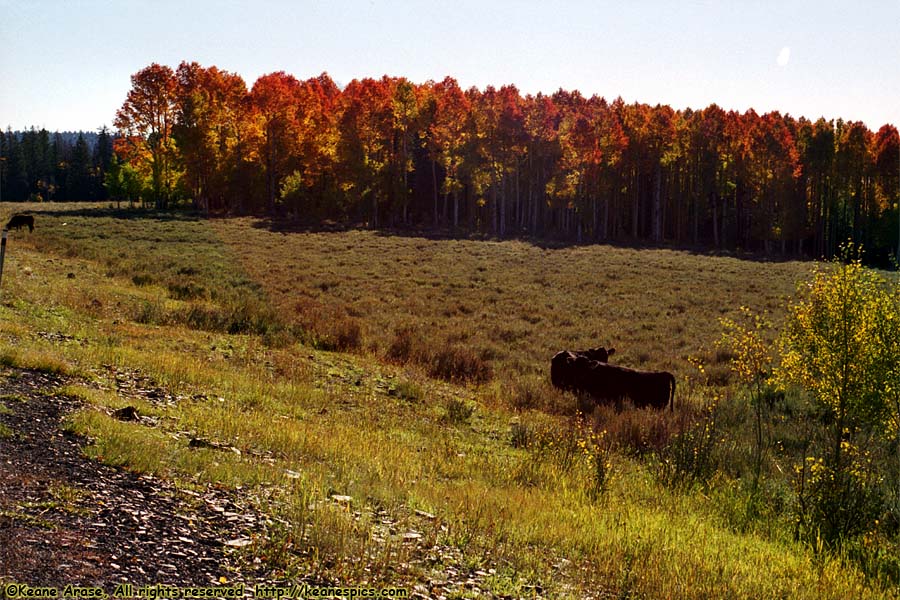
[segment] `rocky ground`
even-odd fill
[[[265,579],[265,573],[257,572],[237,559],[239,548],[247,544],[262,518],[244,505],[235,493],[210,486],[199,492],[181,489],[159,479],[111,467],[85,457],[81,448],[87,441],[62,430],[61,418],[77,406],[72,400],[52,393],[63,381],[52,375],[29,371],[17,371],[0,378],[0,397],[5,408],[0,413],[0,580],[49,585],[80,582],[108,586],[124,581],[136,585],[160,583],[197,586]]]

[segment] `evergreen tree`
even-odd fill
[[[92,176],[93,197],[100,200],[106,200],[108,197],[107,190],[104,184],[105,179],[105,175],[109,169],[113,156],[113,148],[112,137],[106,126],[103,126],[98,135],[92,158]]]
[[[93,191],[91,172],[91,164],[89,148],[83,136],[79,135],[72,153],[72,159],[68,170],[66,184],[69,199],[77,201],[88,200],[93,199]]]
[[[26,167],[24,152],[16,134],[9,129],[6,135],[7,139],[8,159],[7,179],[8,191],[8,196],[4,196],[10,201],[23,201],[27,199],[28,191],[28,177]]]

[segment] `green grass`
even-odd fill
[[[378,509],[402,527],[421,529],[426,541],[457,548],[460,568],[495,568],[491,589],[520,597],[538,585],[551,597],[594,595],[656,598],[897,598],[897,590],[865,577],[853,562],[791,541],[788,507],[749,522],[742,513],[741,478],[732,470],[749,448],[739,429],[746,419],[746,401],[736,388],[704,386],[686,358],[702,357],[709,367],[727,368],[727,357],[712,348],[720,332],[716,316],[733,314],[741,304],[781,314],[779,301],[811,267],[804,263],[758,263],[672,251],[607,247],[542,248],[524,243],[384,237],[371,232],[273,234],[247,218],[208,221],[76,209],[40,213],[34,237],[16,236],[9,247],[0,314],[0,355],[10,367],[61,365],[72,379],[59,391],[86,404],[65,426],[94,440],[87,452],[106,462],[172,479],[185,487],[208,481],[242,487],[241,493],[280,521],[250,552],[291,576],[315,573],[352,584],[364,581],[398,585],[420,581],[427,568],[399,544],[377,544]],[[596,412],[595,422],[579,425],[570,417],[578,402],[546,384],[549,356],[561,347],[616,346],[618,363],[670,369],[679,375],[679,407],[674,415],[646,411]],[[656,451],[696,428],[713,396],[720,396],[715,452],[721,463],[707,483],[663,486]],[[219,311],[234,300],[229,289],[249,291],[288,337],[250,329],[235,333],[173,317],[199,305]],[[492,378],[432,377],[433,357],[444,348],[466,350],[492,369]],[[180,399],[172,404],[154,403],[115,391],[116,374],[137,371]],[[360,326],[360,338],[348,354],[324,351],[335,322]],[[390,358],[388,350],[404,328],[412,329],[410,352],[426,357],[419,361]],[[118,422],[109,413],[130,404],[152,421]],[[223,448],[191,448],[191,436],[222,443]],[[350,496],[354,513],[330,499],[336,494]],[[172,290],[179,278],[206,291]],[[157,315],[138,319],[148,302]],[[69,342],[39,332],[57,332],[78,341]],[[437,515],[423,523],[416,509]]]

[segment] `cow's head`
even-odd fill
[[[577,355],[583,356],[591,360],[606,363],[608,362],[610,356],[616,352],[614,348],[607,349],[603,347],[596,347],[598,348],[593,348],[583,351],[576,352]]]
[[[551,382],[556,387],[565,389],[571,385],[568,381],[568,367],[571,361],[574,357],[573,353],[566,351],[560,351],[551,358]]]

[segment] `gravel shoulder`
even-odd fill
[[[242,564],[239,550],[258,528],[264,518],[249,509],[234,492],[210,486],[199,491],[179,489],[167,481],[102,464],[83,455],[82,447],[90,441],[63,431],[63,417],[78,407],[77,402],[53,392],[65,382],[55,375],[25,370],[0,373],[0,510],[0,581],[44,585],[89,584],[107,587],[122,582],[138,585],[158,584],[201,586],[267,580],[266,574]]]

